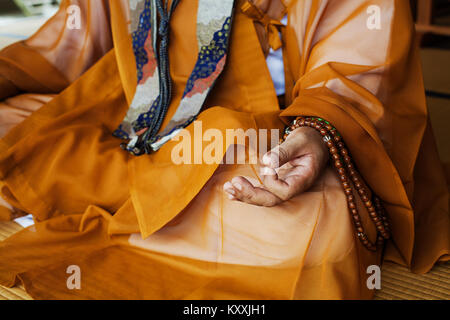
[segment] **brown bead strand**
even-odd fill
[[[386,217],[381,217],[383,212],[380,215],[378,208],[373,208],[372,203],[368,199],[364,187],[363,187],[359,177],[356,172],[346,149],[342,142],[340,141],[341,139],[336,130],[329,125],[319,120],[314,120],[310,118],[306,118],[303,122],[299,117],[299,122],[294,126],[289,129],[294,129],[298,127],[307,125],[316,129],[319,130],[324,137],[328,134],[329,138],[333,137],[333,139],[337,144],[339,150],[345,160],[352,177],[352,181],[358,188],[358,192],[362,198],[363,202],[371,214],[371,217],[374,223],[378,223],[377,231],[383,232],[383,237],[379,237],[380,242],[383,242],[383,238],[387,238],[388,234],[384,229],[387,225],[387,221]],[[353,201],[354,199],[351,188],[348,188],[348,177],[343,177],[341,178],[344,189],[349,201],[349,208],[352,213],[356,213],[355,206]],[[333,159],[337,167],[338,173],[342,174],[346,171],[342,169],[342,163],[339,161],[340,157],[335,153],[336,149],[331,149]],[[361,239],[364,244],[374,250],[374,245],[369,243],[366,238],[368,238],[362,233],[358,232]],[[361,231],[361,225],[359,216],[355,215],[354,219],[355,225],[358,231]],[[326,144],[331,148],[333,148],[331,141]],[[377,222],[382,220],[383,224]]]
[[[289,133],[297,128],[306,126],[311,127],[319,131],[323,137],[326,144],[329,149],[331,157],[338,174],[347,199],[348,206],[357,232],[358,237],[364,246],[369,250],[374,251],[383,244],[384,240],[390,237],[389,227],[387,219],[384,209],[379,198],[373,194],[373,203],[368,197],[366,188],[353,163],[350,155],[337,131],[329,124],[317,119],[298,117],[290,127],[288,131],[283,138],[286,139]],[[377,243],[375,244],[370,241],[363,228],[361,218],[357,209],[353,192],[350,182],[351,181],[358,193],[377,229]],[[346,174],[349,173],[350,177]]]
[[[365,206],[369,212],[371,218],[376,226],[377,230],[379,243],[382,243],[384,238],[389,238],[388,234],[385,229],[385,224],[380,221],[387,221],[387,219],[382,219],[380,214],[373,205],[367,196],[367,192],[363,186],[362,181],[355,169],[347,150],[346,150],[341,138],[335,129],[330,125],[317,119],[305,118],[305,125],[318,129],[324,137],[327,135],[324,131],[324,126],[328,132],[328,136],[333,138],[333,141],[336,142],[337,146],[351,176],[351,180],[358,192]],[[354,218],[355,226],[363,243],[371,249],[374,249],[374,245],[369,242],[367,237],[364,232],[360,232],[362,229],[359,215],[355,215]],[[349,193],[351,189],[345,191],[349,201],[349,209],[354,215],[357,211],[353,202],[354,198],[353,195]],[[343,171],[339,159],[335,154],[331,154],[337,165],[338,173],[343,173]],[[344,191],[348,184],[343,182]],[[334,153],[334,148],[330,150]],[[329,141],[326,145],[330,145]]]
[[[351,213],[358,236],[361,241],[366,248],[372,251],[376,251],[376,244],[372,243],[367,236],[363,227],[361,219],[355,201],[355,197],[353,193],[353,189],[349,186],[349,180],[354,184],[360,184],[359,179],[356,175],[356,171],[352,168],[346,170],[344,165],[340,159],[336,160],[339,154],[343,157],[348,157],[348,152],[345,150],[335,129],[330,126],[318,121],[310,121],[309,119],[309,126],[318,129],[322,129],[321,134],[325,137],[331,138],[327,143],[330,149],[331,156],[333,157],[335,166],[340,177],[341,183],[346,193],[347,200],[349,209]],[[365,204],[365,206],[370,205],[367,198]],[[350,175],[350,180],[346,173],[347,171]],[[374,212],[374,208],[370,209]],[[326,129],[325,132],[322,130]]]
[[[353,191],[349,183],[349,179],[343,166],[342,162],[340,160],[339,152],[330,136],[334,136],[330,132],[333,128],[326,128],[322,127],[320,123],[316,123],[309,118],[298,118],[294,125],[289,128],[290,130],[294,130],[299,127],[306,126],[312,127],[320,131],[324,137],[329,136],[325,141],[332,157],[340,178],[340,180],[346,194],[348,206],[353,218],[354,224],[356,229],[358,233],[358,237],[363,244],[366,248],[372,251],[376,250],[376,245],[371,242],[370,241],[364,231],[361,221],[354,199]],[[332,129],[330,130],[325,130],[327,129]],[[288,136],[286,134],[285,138]]]
[[[345,145],[341,139],[337,134],[336,130],[330,131],[333,136],[334,140],[336,141],[342,157],[343,158],[354,185],[358,192],[363,203],[367,209],[370,217],[374,223],[376,227],[378,232],[382,235],[384,239],[388,239],[390,236],[386,229],[387,220],[384,216],[383,220],[383,209],[379,200],[375,195],[373,196],[373,200],[378,199],[378,207],[373,206],[375,201],[371,201],[367,195],[367,191],[363,184],[363,180],[355,169],[355,166],[352,161],[348,151],[345,147]]]
[[[341,139],[337,134],[336,130],[332,130],[331,132],[337,144],[348,170],[355,188],[356,188],[360,197],[362,201],[369,213],[370,218],[374,223],[376,227],[378,235],[378,242],[382,243],[384,239],[388,239],[390,236],[388,229],[387,218],[383,215],[384,210],[381,205],[380,199],[373,194],[373,202],[369,199],[363,180],[355,169],[355,166],[352,161],[348,151],[345,147],[345,145]],[[377,206],[374,207],[375,199],[377,200]]]

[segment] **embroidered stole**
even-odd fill
[[[151,150],[156,151],[195,119],[199,113],[209,92],[222,72],[225,65],[231,28],[234,0],[198,0],[197,25],[197,41],[199,52],[195,66],[189,78],[179,105],[174,115],[165,128],[150,140]],[[138,81],[135,95],[126,116],[114,135],[128,141],[126,149],[134,153],[139,137],[146,131],[155,115],[160,93],[160,82],[159,69],[156,48],[156,31],[152,23],[157,12],[154,4],[156,0],[129,0],[131,17],[131,24],[133,47],[136,61]]]

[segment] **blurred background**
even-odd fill
[[[450,119],[450,0],[411,0],[411,6],[414,18],[416,22],[417,42],[420,47],[428,106],[433,127],[436,138],[441,159],[444,163],[448,178],[450,171],[450,127],[449,123]]]
[[[0,49],[14,42],[25,39],[39,29],[40,26],[51,16],[55,13],[58,8],[60,0],[0,0]]]
[[[420,48],[428,106],[432,123],[438,146],[440,156],[449,177],[450,175],[450,0],[410,0],[412,13],[416,23],[416,41]],[[450,262],[445,265],[436,266],[433,271],[425,275],[414,275],[405,268],[390,264],[383,264],[382,290],[377,292],[376,299],[450,299]],[[56,12],[60,0],[0,0],[0,50],[10,44],[25,39],[34,33],[51,16]],[[26,299],[30,298],[20,289],[12,289],[0,288],[0,300],[4,295],[7,299],[20,297]]]

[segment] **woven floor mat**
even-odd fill
[[[374,299],[378,300],[428,300],[441,299],[450,300],[450,262],[437,264],[428,274],[423,275],[419,275],[409,272],[407,268],[390,263],[384,263],[382,270],[382,281],[381,285],[382,289],[377,291]],[[6,288],[0,286],[0,300],[28,300],[32,298],[27,294],[23,288]],[[0,222],[0,242],[13,234],[21,230],[23,228],[14,222]]]
[[[381,285],[381,290],[377,291],[375,299],[380,300],[450,300],[450,262],[444,263],[437,263],[429,273],[422,275],[412,274],[407,268],[391,263],[385,263],[382,268]]]

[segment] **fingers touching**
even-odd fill
[[[245,202],[251,204],[263,206],[273,206],[289,199],[309,189],[320,174],[325,166],[328,158],[328,151],[322,140],[321,134],[310,128],[300,128],[292,132],[284,142],[264,155],[262,160],[261,175],[263,178],[264,187],[255,187],[246,179],[242,177],[237,177],[224,185],[224,189],[227,193],[230,199]]]
[[[272,193],[267,190],[263,188],[253,186],[246,178],[242,177],[234,177],[231,181],[224,184],[224,190],[228,195],[229,199],[234,200],[241,201],[246,203],[261,206],[271,207],[283,201]]]
[[[277,146],[264,155],[262,159],[262,164],[273,169],[279,168],[290,161],[305,154],[309,153],[308,142],[308,138],[304,131],[293,131],[283,143]]]

